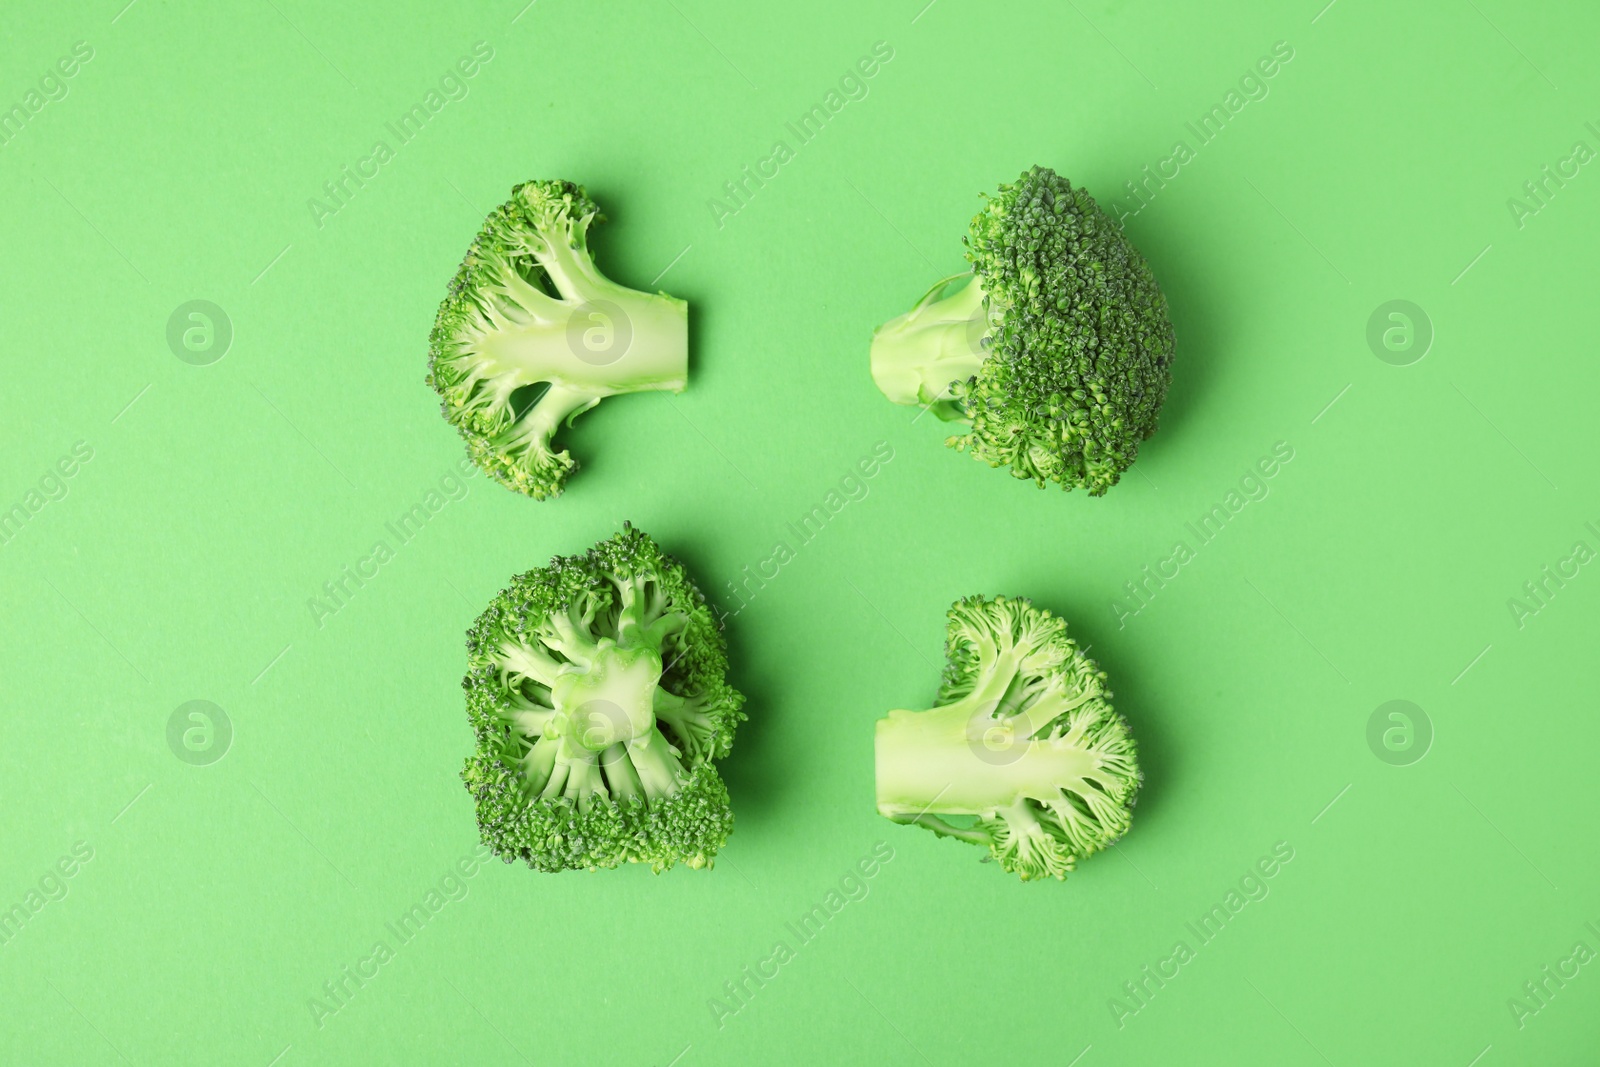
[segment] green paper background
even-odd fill
[[[0,508],[43,504],[1,544],[0,906],[27,917],[0,948],[0,1060],[21,1064],[1080,1064],[1583,1064],[1596,1062],[1600,909],[1593,684],[1600,502],[1594,482],[1597,198],[1596,15],[1584,5],[1308,3],[981,5],[971,0],[757,7],[718,0],[348,5],[115,1],[10,10],[0,42],[0,108],[25,108],[0,149],[0,309],[6,353]],[[511,575],[637,523],[688,562],[718,605],[878,446],[894,456],[728,623],[750,718],[725,766],[739,825],[714,871],[546,876],[496,863],[474,871],[409,941],[388,931],[476,846],[459,766],[470,745],[459,693],[465,625]],[[960,238],[982,192],[1037,162],[1054,166],[1118,211],[1137,207],[1124,188],[1181,142],[1193,155],[1126,225],[1169,294],[1180,345],[1162,429],[1107,498],[1037,490],[942,447],[944,428],[881,399],[866,373],[869,331],[962,264]],[[611,217],[594,242],[607,274],[691,302],[694,364],[690,390],[607,400],[565,439],[584,466],[560,501],[539,505],[475,476],[404,546],[384,526],[448,480],[464,450],[421,380],[433,311],[475,227],[516,181],[538,176],[584,181]],[[873,812],[872,722],[932,698],[946,606],[970,592],[1023,594],[1064,615],[1102,663],[1139,740],[1148,779],[1131,835],[1060,883],[1020,885],[961,847]],[[1392,366],[1368,347],[1368,318],[1396,298],[1421,307],[1434,336],[1421,361]],[[175,359],[167,320],[195,298],[224,309],[232,346],[210,366]],[[204,766],[177,759],[167,723],[190,700],[214,701],[232,724],[224,757]],[[387,129],[478,43],[493,57],[404,145]],[[1373,712],[1399,698],[1422,709],[1434,737],[1385,763],[1367,741]],[[879,41],[892,55],[808,144],[784,126],[825,98]],[[1293,455],[1208,543],[1188,529],[1277,447]],[[1207,944],[1189,930],[1276,848],[1293,855]],[[318,619],[307,603],[384,539],[395,554],[336,614]],[[383,140],[393,156],[320,221],[308,202]],[[311,1001],[383,940],[394,956],[320,1020]],[[1182,541],[1194,556],[1135,616],[1125,589]],[[710,204],[780,139],[794,155],[742,204]],[[794,956],[742,1003],[724,991],[782,940]],[[857,893],[804,945],[785,927],[843,885]],[[47,103],[27,95],[80,40],[93,52]],[[1208,144],[1188,126],[1235,90],[1242,105]],[[1570,577],[1519,617],[1508,601],[1565,562]],[[1146,977],[1184,940],[1194,955],[1161,987]],[[1239,90],[1278,41],[1291,60]]]

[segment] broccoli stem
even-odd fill
[[[911,311],[884,324],[875,331],[871,347],[872,377],[885,396],[896,403],[926,405],[942,420],[962,419],[966,416],[952,395],[951,384],[975,377],[985,357],[982,343],[988,327],[983,288],[975,276],[951,296],[940,298],[946,287],[964,274],[940,280]]]
[[[1098,685],[1086,686],[1070,697],[1066,696],[1062,687],[1057,683],[1043,690],[1031,704],[1009,716],[1009,721],[1015,724],[1018,736],[1031,738],[1041,735],[1047,726],[1067,713],[1102,695],[1103,691]]]
[[[556,302],[554,315],[492,315],[492,327],[461,343],[462,356],[471,362],[476,377],[495,382],[498,396],[508,397],[515,388],[542,382],[567,389],[588,404],[616,393],[654,390],[683,391],[688,373],[687,304],[664,294],[649,294],[614,285],[594,286],[594,296],[583,302]],[[549,421],[551,425],[583,408],[568,399],[565,412]]]
[[[576,388],[563,384],[552,384],[520,419],[510,425],[495,440],[496,445],[506,450],[524,450],[543,455],[553,454],[549,441],[562,423],[595,406],[600,399],[585,388]]]
[[[572,745],[596,753],[618,744],[655,731],[654,695],[659,685],[662,668],[661,658],[652,648],[621,646],[609,638],[602,638],[587,651],[581,666],[575,662],[564,669],[551,689],[558,727]]]
[[[931,814],[923,813],[916,815],[890,816],[898,822],[923,826],[940,836],[944,836],[987,847],[993,842],[993,834],[981,826],[967,827],[957,827]]]
[[[647,796],[653,799],[670,795],[675,792],[685,772],[677,754],[658,729],[652,727],[646,734],[633,740],[626,746],[627,754]]]
[[[643,295],[611,281],[599,271],[587,249],[587,230],[592,217],[576,220],[562,213],[558,216],[547,216],[528,238],[526,250],[536,259],[562,297],[583,300],[607,299],[616,300],[625,295]]]
[[[613,798],[618,800],[645,796],[645,790],[640,778],[632,763],[627,756],[625,743],[616,743],[600,754],[600,760]]]
[[[875,747],[879,812],[891,818],[917,817],[929,814],[991,814],[1023,800],[1050,801],[1061,799],[1063,788],[1079,784],[1097,768],[1096,754],[1062,737],[1029,737],[1026,717],[994,718],[994,697],[985,688],[953,703],[925,711],[895,710],[877,724]]]
[[[504,640],[496,650],[496,659],[503,672],[522,676],[548,688],[556,677],[559,667],[555,660],[539,651],[518,642]]]
[[[607,790],[594,754],[585,752],[572,758],[568,764],[568,775],[562,795],[578,803],[581,808],[586,807],[589,799],[598,794],[605,795]]]
[[[636,576],[624,579],[613,576],[612,580],[618,591],[619,612],[616,627],[619,643],[626,645],[644,645],[663,653],[667,639],[684,630],[687,620],[681,612],[668,610],[667,601],[659,585]]]
[[[694,756],[704,752],[714,730],[714,725],[701,700],[681,697],[664,689],[657,689],[654,700],[654,711],[657,719],[667,725],[672,731],[679,747],[683,749],[686,755]]]
[[[521,763],[521,770],[530,792],[537,793],[541,792],[552,776],[561,747],[560,739],[550,735],[545,735],[537,739],[524,756]]]
[[[650,644],[620,643],[609,637],[595,638],[568,615],[556,612],[547,619],[541,639],[569,660],[553,672],[550,693],[553,709],[545,709],[521,698],[506,720],[532,743],[520,766],[530,790],[545,797],[564,796],[586,806],[592,796],[660,798],[676,792],[684,775],[681,752],[665,739],[657,724],[658,715],[668,722],[688,749],[706,742],[710,723],[699,703],[672,695],[659,687],[663,666],[659,652]],[[525,675],[532,669],[547,675],[554,662],[512,641],[498,649],[502,670]],[[674,616],[668,615],[656,620],[652,627]]]

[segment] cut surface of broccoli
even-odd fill
[[[710,609],[683,567],[638,528],[626,527],[580,556],[556,557],[549,566],[519,575],[489,606],[468,632],[469,667],[463,685],[477,748],[462,770],[484,842],[507,862],[520,859],[536,870],[599,869],[646,862],[659,872],[677,863],[708,868],[733,828],[729,796],[713,762],[729,754],[744,698],[727,683],[725,642]]]
[[[967,597],[950,607],[947,629],[947,665],[934,709],[896,710],[877,722],[875,750],[878,811],[889,818],[978,846],[1003,869],[1025,880],[1065,877],[1079,859],[1112,844],[1128,830],[1142,778],[1128,725],[1112,708],[1105,674],[1067,635],[1065,621],[1023,599]]]
[[[664,294],[633,291],[600,274],[588,250],[587,229],[604,218],[581,186],[565,181],[528,181],[513,188],[511,199],[490,213],[451,282],[431,334],[427,383],[441,396],[443,416],[459,430],[475,463],[500,483],[539,500],[558,496],[577,463],[554,439],[559,429],[610,395],[657,390],[682,392],[688,372],[687,304]]]

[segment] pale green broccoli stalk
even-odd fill
[[[894,710],[876,724],[877,810],[894,821],[915,824],[983,848],[1002,868],[1028,880],[1049,877],[1063,880],[1079,859],[1112,844],[1128,830],[1142,777],[1127,724],[1112,708],[1105,675],[1066,634],[1066,622],[1024,599],[967,597],[954,604],[948,614],[946,667],[936,707],[924,711]]]
[[[659,872],[680,862],[692,868],[709,867],[733,828],[728,794],[712,762],[729,754],[744,697],[725,682],[727,663],[724,640],[704,599],[680,563],[662,553],[649,536],[629,525],[581,556],[555,558],[547,568],[526,572],[499,594],[468,632],[467,711],[478,745],[461,774],[473,798],[483,841],[508,862],[519,858],[538,871],[613,868],[625,862],[646,862]]]
[[[603,216],[581,186],[565,181],[530,181],[514,187],[511,199],[489,215],[452,281],[431,333],[428,384],[441,395],[444,417],[459,429],[475,462],[500,483],[540,500],[558,495],[577,463],[552,442],[557,429],[610,395],[653,390],[683,391],[688,376],[687,305],[674,297],[631,290],[600,275],[587,249],[587,229]]]
[[[1168,390],[1175,339],[1165,299],[1144,259],[1088,194],[1048,168],[1034,167],[986,201],[964,237],[972,273],[965,285],[947,297],[944,290],[964,275],[940,281],[912,311],[883,325],[874,334],[870,357],[873,376],[883,394],[897,403],[926,406],[942,419],[966,421],[966,429],[946,442],[1020,478],[1103,494],[1137,458],[1139,443],[1155,433],[1158,412]]]

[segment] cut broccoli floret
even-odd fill
[[[468,632],[467,713],[478,742],[461,775],[474,799],[482,840],[508,863],[519,858],[538,871],[613,868],[625,862],[649,863],[658,872],[681,862],[692,868],[708,867],[733,828],[729,797],[712,761],[728,755],[744,698],[725,682],[725,643],[705,600],[680,563],[663,553],[649,536],[627,524],[622,532],[578,556],[554,558],[548,567],[526,572],[499,594]]]
[[[1131,812],[1142,778],[1126,723],[1112,708],[1105,675],[1066,634],[1066,622],[1024,599],[967,597],[953,605],[947,618],[947,664],[935,709],[923,711],[895,710],[876,724],[877,809],[887,817],[983,847],[1000,866],[1024,879],[1064,878],[1080,858],[1113,844],[1131,826]]]
[[[628,289],[600,275],[587,249],[587,228],[603,216],[581,186],[565,181],[530,181],[514,187],[510,201],[491,212],[451,282],[431,335],[428,383],[441,395],[443,415],[460,430],[473,461],[502,484],[540,500],[559,495],[576,462],[552,442],[557,429],[610,395],[653,390],[682,391],[687,379],[687,304],[673,297]]]
[[[1043,487],[1047,481],[1101,496],[1135,460],[1140,442],[1155,433],[1158,412],[1168,389],[1175,340],[1165,299],[1144,259],[1089,195],[1049,169],[1036,166],[986,200],[964,239],[973,274],[952,296],[945,291],[965,274],[938,282],[912,311],[883,325],[874,334],[870,359],[874,380],[889,400],[928,407],[942,419],[966,421],[966,431],[949,437],[946,443]]]

